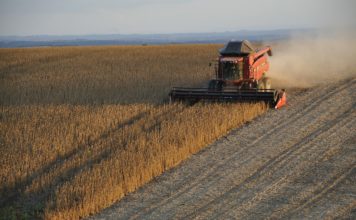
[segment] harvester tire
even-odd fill
[[[258,81],[257,85],[257,89],[262,90],[266,89],[265,88],[265,84],[263,80],[259,80],[261,81]]]
[[[271,87],[271,80],[270,79],[266,77],[267,78],[264,78],[262,82],[263,82],[264,86],[264,89],[271,89],[272,85]]]
[[[216,88],[217,81],[215,80],[210,80],[208,85],[208,89],[211,90],[215,90]]]
[[[221,91],[224,85],[224,82],[223,81],[215,80],[211,80],[209,83],[208,88],[209,90],[214,91]]]
[[[218,81],[217,88],[218,91],[222,91],[225,86],[225,83],[222,81]]]

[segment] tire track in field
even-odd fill
[[[292,158],[311,150],[316,147],[310,146],[319,135],[325,135],[325,132],[338,125],[345,123],[348,118],[344,118],[344,115],[349,113],[353,109],[349,109],[343,114],[321,128],[320,128],[303,139],[302,141],[295,144],[292,147],[288,148],[280,154],[273,158],[264,165],[258,169],[255,173],[245,180],[240,184],[228,191],[222,196],[217,198],[205,206],[202,207],[202,210],[197,210],[190,215],[183,217],[186,219],[190,219],[200,213],[208,213],[209,206],[217,208],[214,211],[214,215],[208,217],[211,219],[221,218],[223,213],[232,208],[236,204],[228,206],[228,205],[220,205],[218,208],[217,205],[223,201],[223,204],[226,204],[232,201],[239,196],[234,194],[239,192],[239,191],[247,188],[246,185],[255,182],[259,182],[268,181],[270,173],[274,171],[277,172],[285,171],[291,168],[288,166]],[[272,186],[278,185],[279,188],[282,183],[277,181],[278,184],[268,184]],[[271,187],[265,187],[261,193],[271,189]],[[241,206],[243,206],[245,201],[241,201]],[[349,124],[353,123],[352,120]],[[345,120],[339,120],[343,118]],[[259,196],[257,194],[255,197]]]
[[[234,159],[235,155],[241,154],[241,152],[247,149],[269,137],[272,134],[283,130],[292,122],[298,120],[303,117],[305,117],[305,113],[310,112],[317,108],[319,104],[329,97],[342,91],[346,89],[351,85],[355,84],[355,80],[351,80],[339,87],[335,86],[330,89],[321,96],[316,96],[311,102],[311,104],[306,104],[302,107],[304,114],[295,114],[291,117],[287,117],[287,120],[283,120],[282,123],[271,129],[267,132],[263,134],[257,139],[246,146],[235,152],[233,154],[216,165],[214,165],[214,168],[210,170],[203,170],[198,173],[192,173],[187,179],[193,178],[191,179],[190,184],[186,184],[176,192],[168,198],[164,199],[157,203],[153,207],[149,207],[133,216],[129,217],[132,219],[141,218],[145,216],[150,214],[161,207],[161,206],[174,200],[183,194],[199,186],[200,182],[210,176],[215,172],[220,169]],[[215,184],[220,179],[215,179],[215,181],[211,181],[211,185]],[[196,176],[194,179],[193,175]]]
[[[291,206],[279,213],[275,212],[268,216],[268,219],[277,219],[275,218],[284,219],[355,219],[356,215],[356,187],[354,184],[356,180],[356,162],[350,165],[346,164],[339,173],[334,173],[327,181],[324,185],[317,189],[317,191],[307,196],[296,203],[292,204]],[[341,159],[342,155],[336,158]]]
[[[356,168],[356,163],[355,163],[351,165],[352,166],[345,171],[347,172],[345,172],[340,175],[336,175],[323,187],[315,194],[311,196],[303,203],[292,211],[288,213],[286,214],[288,215],[283,216],[283,218],[287,218],[292,215],[299,212],[303,209],[320,199],[326,194],[330,192],[333,189],[341,182],[347,178]]]
[[[92,219],[176,219],[185,217],[190,218],[207,218],[211,217],[222,218],[234,218],[252,213],[254,217],[268,217],[268,215],[259,215],[254,213],[258,207],[266,208],[268,206],[265,202],[268,195],[273,195],[284,190],[297,178],[310,171],[309,167],[306,167],[302,164],[312,164],[325,154],[332,145],[340,145],[339,139],[333,139],[334,135],[347,138],[350,132],[339,133],[348,129],[355,129],[355,121],[354,117],[355,103],[356,78],[351,79],[309,90],[291,97],[289,107],[278,111],[269,111],[266,115],[259,118],[254,122],[234,131],[229,135],[193,156],[176,168],[167,172],[142,188],[126,197],[118,203]],[[339,183],[343,181],[341,172],[336,172],[334,176],[330,174],[320,187],[315,187],[292,207],[302,210],[303,203],[313,204],[322,198]],[[350,163],[350,155],[346,154],[343,161],[334,165],[345,166]],[[271,213],[276,217],[289,216],[290,209],[288,207],[280,214]],[[251,204],[245,205],[240,214],[238,212],[242,201],[250,201]],[[298,195],[303,192],[295,191],[286,191],[288,196]],[[251,189],[243,190],[235,188],[240,185],[245,187],[252,183]],[[332,140],[323,147],[317,141]],[[275,210],[286,204],[276,203],[279,207],[274,207]],[[214,206],[208,204],[215,200]],[[271,173],[275,178],[268,178]]]
[[[254,173],[238,185],[225,193],[222,198],[218,197],[215,201],[213,201],[202,207],[205,210],[197,210],[190,215],[183,217],[189,219],[196,215],[200,212],[208,212],[209,206],[213,207],[220,203],[224,200],[224,204],[230,202],[230,200],[233,200],[232,195],[237,192],[241,190],[246,189],[246,185],[253,183],[257,181],[267,181],[270,177],[268,176],[274,169],[277,173],[281,169],[285,170],[289,168],[288,164],[292,157],[297,157],[297,156],[313,149],[310,145],[314,138],[323,133],[327,130],[332,128],[328,126],[316,131],[305,138],[308,139],[300,142],[287,149],[280,154],[273,158],[267,163],[261,167]],[[215,213],[210,219],[220,218],[221,212],[224,212],[232,207],[225,205],[220,205],[223,207],[216,208]],[[268,191],[271,187],[267,187],[263,189]],[[281,184],[279,181],[279,187]],[[237,197],[237,195],[234,196]]]
[[[230,206],[224,206],[226,209],[220,209],[214,213],[213,217],[208,218],[213,219],[217,218],[221,219],[225,218],[224,214],[229,210],[233,210],[237,212],[242,209],[245,212],[243,216],[237,215],[243,219],[253,216],[253,213],[259,211],[258,205],[260,205],[262,201],[269,201],[269,198],[282,189],[291,185],[295,180],[295,176],[299,176],[306,171],[306,166],[313,166],[314,162],[313,161],[300,163],[293,166],[289,165],[289,163],[293,164],[292,161],[297,159],[299,155],[294,155],[294,158],[287,158],[288,160],[285,164],[281,164],[267,171],[269,174],[273,173],[273,175],[268,177],[267,175],[262,177],[259,176],[251,182],[257,184],[252,187],[257,189],[263,188],[252,199],[239,202],[240,203],[230,204]],[[329,189],[333,181],[343,175],[342,169],[341,172],[337,173],[334,175],[326,175],[319,185],[315,186],[305,187],[302,192],[295,190],[291,193],[290,191],[288,197],[295,197],[295,195],[299,193],[303,194],[311,199],[317,194],[325,189]],[[323,155],[327,149],[320,152],[310,151],[314,148],[310,148],[305,151],[300,153],[309,153],[308,157],[316,160],[319,155]],[[350,155],[344,155],[344,158],[355,158],[356,154],[354,153]],[[287,205],[289,211],[293,208],[291,204],[284,204],[280,206]],[[270,218],[281,218],[280,213]],[[260,182],[265,183],[263,187],[259,186]],[[235,198],[239,198],[239,194],[235,194]],[[344,166],[349,166],[349,164],[345,162]],[[266,213],[263,214],[264,218],[267,218]],[[243,194],[243,189],[238,192]],[[276,175],[276,173],[281,173],[280,175]],[[228,197],[231,198],[231,193]],[[298,200],[298,206],[296,208],[300,205]],[[235,200],[231,199],[230,202]],[[272,216],[273,212],[270,212]]]
[[[356,215],[352,218],[352,209],[354,209],[353,215],[356,214],[356,185],[354,184],[356,181],[356,138],[355,133],[351,138],[347,139],[340,148],[342,153],[335,156],[329,161],[325,162],[324,159],[324,166],[329,167],[327,163],[337,164],[339,173],[334,174],[333,170],[328,170],[328,173],[332,172],[332,177],[323,185],[312,194],[301,199],[297,205],[289,207],[289,209],[280,217],[285,218],[296,218],[296,216],[307,216],[309,210],[319,206],[319,213],[320,218],[327,219],[334,219],[337,217],[342,217],[350,219],[355,219]],[[309,218],[315,219],[316,212],[311,212],[314,216],[309,216]],[[333,206],[330,206],[330,200],[335,200]],[[313,169],[310,173],[317,173],[317,170]],[[271,218],[275,218],[277,215],[271,215]],[[345,160],[350,157],[349,161]],[[345,214],[349,214],[349,216],[345,216]],[[356,128],[353,128],[354,132]]]

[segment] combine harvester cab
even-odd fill
[[[255,50],[251,44],[247,40],[242,41],[230,41],[225,47],[220,50],[220,55],[215,66],[215,79],[211,79],[207,88],[190,88],[174,87],[169,94],[170,100],[173,101],[183,101],[196,102],[202,100],[220,101],[241,102],[263,102],[267,103],[272,107],[277,109],[280,108],[286,104],[286,94],[285,90],[279,90],[271,89],[271,81],[266,75],[269,68],[268,55],[271,56],[272,54],[271,48],[268,46],[262,49]]]

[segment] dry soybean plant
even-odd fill
[[[206,64],[215,58],[217,49],[221,45],[176,45],[171,46],[66,47],[62,48],[0,49],[0,164],[0,215],[9,218],[77,219],[98,212],[168,169],[175,166],[233,128],[241,125],[266,111],[265,104],[197,104],[193,106],[187,106],[183,104],[163,104],[171,85],[183,85],[194,86],[204,84],[212,71]]]

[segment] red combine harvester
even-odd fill
[[[286,104],[286,94],[284,90],[279,91],[272,89],[270,79],[265,75],[269,69],[268,55],[271,56],[272,54],[271,48],[268,46],[262,49],[255,50],[249,42],[245,40],[243,41],[230,41],[225,47],[220,50],[220,55],[215,66],[215,79],[211,80],[210,81],[207,88],[188,88],[174,87],[171,91],[169,95],[171,101],[189,101],[194,102],[202,100],[230,101],[245,102],[257,102],[262,101],[277,109]]]

